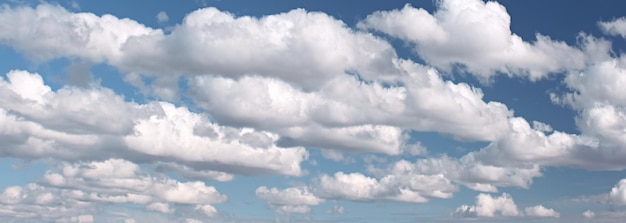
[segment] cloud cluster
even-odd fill
[[[56,168],[48,171],[37,183],[30,183],[25,186],[15,186],[6,188],[0,195],[0,215],[36,219],[54,220],[74,222],[93,222],[93,216],[99,210],[113,204],[123,204],[144,206],[146,210],[160,212],[166,214],[173,214],[177,211],[176,207],[181,207],[183,212],[194,211],[206,216],[214,216],[218,211],[211,205],[226,202],[228,197],[220,193],[213,187],[199,181],[180,182],[160,174],[151,174],[142,170],[138,165],[125,160],[117,159],[111,159],[99,162],[60,163]]]
[[[112,90],[96,86],[87,89],[68,86],[54,91],[44,83],[40,75],[21,71],[12,71],[7,74],[8,80],[0,79],[0,120],[3,124],[0,130],[0,137],[5,143],[0,149],[0,155],[5,156],[38,159],[49,157],[67,161],[88,160],[100,160],[115,157],[120,157],[137,163],[178,163],[168,170],[188,173],[196,170],[196,174],[209,173],[203,176],[224,176],[214,171],[243,174],[271,174],[302,175],[300,164],[309,155],[303,147],[281,148],[275,146],[278,138],[275,134],[256,131],[249,128],[236,128],[221,126],[209,121],[205,115],[191,112],[186,107],[179,107],[167,102],[153,102],[145,104],[124,101],[122,97],[115,94]]]
[[[534,80],[540,79],[552,73],[558,73],[573,69],[581,68],[585,65],[583,53],[576,49],[562,42],[551,40],[549,37],[537,34],[535,43],[526,42],[519,36],[511,32],[510,27],[511,19],[505,8],[497,2],[491,1],[469,0],[447,0],[438,2],[437,10],[432,14],[423,9],[417,9],[407,4],[404,8],[388,11],[375,12],[359,23],[358,27],[379,31],[413,44],[417,53],[429,64],[443,70],[450,71],[457,67],[484,80],[488,80],[499,72],[512,76],[524,76]]]
[[[605,34],[612,35],[620,36],[626,39],[626,19],[625,17],[621,17],[607,22],[599,22],[599,26]]]
[[[256,189],[256,194],[259,198],[264,200],[273,208],[277,211],[283,213],[301,213],[299,214],[308,213],[311,211],[310,206],[318,205],[324,202],[324,200],[319,198],[314,195],[305,187],[296,188],[296,187],[287,188],[283,190],[280,190],[276,188],[268,188],[263,186]]]
[[[621,170],[626,168],[626,95],[626,57],[612,53],[610,41],[582,34],[578,37],[580,46],[574,47],[538,34],[532,44],[510,31],[510,16],[500,3],[475,0],[437,0],[437,10],[432,13],[407,5],[402,9],[374,12],[353,28],[326,14],[298,9],[262,17],[238,16],[213,8],[200,9],[190,13],[169,32],[147,27],[134,20],[87,13],[72,13],[59,6],[43,4],[33,8],[4,6],[0,9],[0,41],[39,63],[61,58],[112,65],[122,73],[123,78],[148,96],[158,96],[158,101],[129,102],[113,90],[94,83],[84,83],[52,89],[39,74],[18,70],[9,71],[0,82],[0,157],[16,157],[24,159],[49,159],[63,164],[47,172],[41,181],[21,187],[8,187],[0,195],[0,214],[18,217],[39,218],[70,222],[92,222],[98,205],[111,203],[139,205],[146,210],[171,215],[182,210],[212,216],[218,212],[213,204],[225,202],[227,197],[201,182],[208,179],[230,181],[238,174],[304,176],[306,172],[300,164],[309,158],[306,148],[322,149],[324,158],[339,160],[349,153],[374,153],[386,155],[425,155],[425,149],[409,135],[413,131],[442,133],[455,140],[488,142],[488,146],[456,158],[444,156],[407,159],[402,156],[380,166],[370,165],[367,173],[351,172],[319,173],[309,185],[282,189],[259,186],[254,193],[277,212],[306,214],[326,200],[424,202],[438,198],[449,198],[463,186],[479,192],[496,192],[502,187],[528,188],[546,165],[599,170]],[[440,73],[457,71],[470,73],[487,82],[498,73],[537,80],[554,73],[565,73],[565,91],[549,95],[553,101],[577,111],[576,124],[581,134],[565,133],[547,124],[518,117],[505,104],[484,100],[482,91],[477,87],[444,79]],[[559,217],[560,213],[540,205],[519,209],[509,194],[498,196],[479,194],[475,205],[458,207],[456,214],[471,217],[517,216],[540,217]],[[391,44],[369,31],[376,31],[409,42],[426,65],[399,58]],[[626,35],[624,18],[598,24],[607,35]],[[626,183],[621,180],[608,195],[614,204],[626,204]],[[146,172],[138,164],[145,164],[157,173],[172,173],[196,181],[184,182]],[[168,22],[168,16],[163,12],[156,15],[159,22]],[[331,209],[332,214],[346,212],[341,205]],[[190,100],[178,100],[183,90]],[[186,103],[201,111],[191,111],[181,103]],[[52,209],[43,208],[52,204],[58,205]]]
[[[455,210],[454,215],[462,217],[483,217],[492,218],[498,215],[504,217],[519,217],[523,216],[530,217],[550,217],[559,218],[560,214],[552,209],[539,205],[525,208],[524,212],[520,211],[513,199],[509,194],[505,193],[498,197],[492,197],[491,195],[482,193],[477,196],[475,205],[463,205]]]

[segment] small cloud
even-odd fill
[[[589,210],[586,211],[581,214],[586,218],[593,218],[595,217],[595,213],[593,211]]]
[[[169,17],[166,12],[162,11],[160,11],[156,16],[158,22],[160,23],[164,23],[169,21]]]
[[[76,1],[72,1],[71,3],[71,7],[76,10],[80,10],[80,6],[78,2]]]
[[[416,142],[416,143],[404,145],[403,150],[404,153],[409,155],[411,156],[415,156],[426,155],[428,152],[427,148],[422,145],[421,142]]]
[[[345,212],[345,208],[343,206],[339,205],[335,205],[333,206],[326,211],[326,213],[331,214],[344,214]]]
[[[549,125],[541,122],[535,121],[533,121],[533,128],[536,130],[544,132],[552,132],[553,130],[553,128]]]
[[[338,162],[344,160],[344,157],[342,153],[338,151],[332,150],[323,149],[321,152],[321,153],[324,158]]]
[[[525,208],[525,212],[527,216],[536,217],[550,217],[559,218],[560,216],[560,214],[553,209],[549,208],[547,208],[541,205],[536,205],[538,206],[529,207]]]

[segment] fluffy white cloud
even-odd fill
[[[145,104],[124,101],[122,97],[105,88],[95,86],[91,88],[64,87],[55,91],[43,83],[41,76],[23,71],[12,71],[7,74],[8,80],[0,79],[0,138],[4,143],[0,150],[0,155],[25,158],[36,158],[51,157],[63,160],[104,159],[111,157],[122,157],[129,160],[145,163],[179,163],[170,169],[188,175],[195,170],[196,176],[209,177],[226,180],[231,177],[218,173],[223,172],[250,174],[260,174],[264,173],[294,175],[303,174],[299,164],[309,155],[304,148],[280,148],[276,146],[278,136],[272,133],[255,131],[249,128],[236,128],[221,126],[209,121],[206,115],[190,112],[187,108],[175,106],[166,102],[153,102]]]
[[[532,81],[544,77],[549,73],[562,72],[572,68],[582,68],[584,64],[584,57],[582,52],[562,42],[553,41],[549,37],[537,34],[535,43],[527,43],[520,37],[512,33],[510,29],[511,18],[504,7],[495,1],[465,0],[445,0],[437,2],[437,11],[433,14],[429,14],[425,9],[416,9],[409,5],[399,10],[375,12],[359,23],[358,27],[380,31],[414,44],[417,52],[426,62],[438,68],[450,71],[455,65],[460,65],[461,69],[476,75],[485,80],[500,72],[510,75],[528,76]]]
[[[171,179],[159,174],[151,174],[144,171],[136,164],[123,160],[112,159],[100,162],[61,163],[55,168],[49,171],[36,183],[31,183],[23,187],[17,186],[5,188],[0,195],[0,216],[6,216],[30,219],[41,219],[67,221],[73,222],[75,216],[95,213],[110,204],[128,204],[143,205],[148,210],[171,214],[175,212],[173,205],[198,205],[199,209],[191,210],[204,214],[217,212],[211,205],[225,202],[228,198],[213,187],[198,181],[183,182]],[[189,210],[183,209],[186,214]]]
[[[196,93],[197,103],[212,113],[219,121],[229,125],[250,126],[279,133],[287,144],[293,143],[305,146],[381,152],[391,154],[398,154],[402,145],[400,137],[403,128],[446,133],[458,138],[473,140],[493,140],[507,128],[506,118],[511,113],[504,105],[494,102],[484,103],[480,90],[466,85],[443,81],[436,72],[407,61],[398,60],[393,48],[386,42],[368,33],[352,30],[340,21],[322,13],[312,13],[300,10],[258,18],[248,17],[237,17],[213,8],[201,9],[191,13],[167,36],[160,30],[149,29],[129,19],[118,19],[109,15],[100,17],[86,13],[71,13],[59,7],[43,4],[36,8],[20,7],[5,7],[0,14],[6,20],[20,16],[0,37],[4,43],[29,54],[52,52],[38,59],[44,60],[61,57],[77,57],[95,62],[106,62],[126,73],[125,79],[143,89],[149,89],[167,100],[177,96],[177,75],[196,74],[212,74],[226,78],[206,77],[192,78],[191,84],[205,92]],[[64,30],[65,36],[46,37],[46,32],[40,31],[38,38],[20,38],[16,33],[56,29]],[[54,50],[60,45],[55,42],[64,42],[84,51],[78,52]],[[143,83],[143,74],[157,75],[148,87]],[[345,73],[354,74],[369,85],[351,77]],[[260,100],[256,103],[249,102],[251,95]],[[220,103],[229,96],[236,99]],[[21,27],[35,27],[24,32]],[[91,41],[96,35],[103,40]],[[36,20],[40,26],[30,26]],[[100,45],[91,48],[94,41]],[[88,39],[81,42],[71,39]],[[106,46],[107,52],[98,49]]]
[[[572,166],[591,169],[604,168],[608,164],[600,164],[588,161],[590,155],[597,156],[598,141],[595,138],[555,131],[547,135],[543,129],[534,129],[524,118],[510,118],[511,130],[505,137],[491,143],[487,146],[479,151],[471,153],[476,159],[486,163],[501,166],[513,166],[533,164],[537,164],[553,166]]]
[[[476,198],[475,205],[462,205],[455,210],[454,215],[462,217],[484,217],[491,218],[496,216],[509,217],[520,217],[524,216],[529,217],[552,217],[556,218],[560,217],[560,214],[552,209],[546,208],[542,205],[538,205],[525,208],[523,213],[521,212],[512,197],[507,193],[503,193],[498,197],[493,197],[489,194],[480,193]]]
[[[583,218],[584,217],[587,218],[591,219],[589,218],[594,218],[595,216],[595,212],[591,211],[592,210],[588,210],[582,213]]]
[[[465,217],[494,217],[498,213],[502,216],[509,217],[522,215],[514,201],[510,195],[504,192],[501,196],[495,198],[488,194],[484,194],[480,193],[476,198],[476,204],[473,206],[463,205],[456,209],[455,213]]]
[[[512,167],[489,165],[477,160],[470,154],[457,159],[446,157],[430,158],[418,159],[412,163],[408,161],[401,160],[392,164],[389,167],[381,169],[370,166],[369,171],[378,176],[382,177],[388,175],[418,175],[440,175],[450,182],[454,185],[462,185],[474,190],[484,192],[497,192],[499,187],[512,187],[529,188],[533,181],[533,178],[542,176],[539,165],[531,165]],[[436,187],[430,189],[436,192]]]
[[[577,109],[590,107],[598,103],[605,103],[622,106],[626,105],[626,97],[621,91],[626,84],[626,57],[619,57],[617,58],[611,58],[603,59],[589,66],[584,70],[580,72],[571,73],[565,78],[564,82],[572,91],[561,96],[561,100],[565,103]]]
[[[262,186],[256,189],[256,196],[265,201],[274,209],[279,212],[284,213],[298,213],[303,214],[311,212],[310,206],[315,206],[320,204],[325,201],[311,193],[307,187],[293,187],[280,190],[276,188],[269,188]]]
[[[159,212],[167,214],[171,214],[175,212],[175,209],[171,208],[168,203],[154,202],[156,203],[152,203],[146,206],[146,209],[153,211]]]
[[[626,38],[626,17],[621,17],[611,21],[605,22],[599,22],[598,24],[601,29],[605,34],[612,35],[620,36],[624,38]]]
[[[0,13],[0,24],[12,24],[1,28],[0,42],[14,47],[32,58],[42,61],[62,57],[77,57],[95,62],[106,62],[128,73],[136,73],[172,75],[208,73],[236,77],[248,74],[260,74],[277,77],[305,88],[315,88],[333,76],[349,70],[354,71],[371,80],[385,75],[387,68],[392,66],[391,58],[396,53],[388,43],[368,33],[351,30],[342,22],[322,13],[297,9],[289,12],[257,18],[245,16],[237,17],[214,8],[199,9],[187,15],[182,23],[166,36],[162,30],[148,28],[130,19],[120,19],[110,15],[97,16],[90,13],[71,13],[58,6],[43,4],[35,8],[25,7],[3,7]]]
[[[626,179],[622,179],[613,187],[609,193],[609,201],[613,203],[613,204],[622,205],[626,205]]]
[[[144,203],[156,200],[167,202],[182,204],[208,204],[225,202],[227,197],[221,194],[213,187],[206,186],[203,182],[198,181],[186,182],[182,183],[171,179],[161,179],[147,175],[142,171],[138,165],[124,160],[111,159],[101,162],[82,163],[74,164],[63,164],[59,172],[49,172],[44,175],[43,182],[51,186],[82,191],[86,190],[91,193],[85,193],[84,196],[96,200],[103,200],[112,202],[131,203]],[[165,207],[161,204],[153,204],[154,207]]]
[[[579,38],[585,52],[589,58],[590,64],[584,69],[579,72],[569,72],[564,81],[569,90],[561,94],[552,94],[551,99],[556,103],[569,106],[577,111],[576,124],[583,136],[595,141],[595,145],[583,146],[582,148],[568,149],[560,156],[577,166],[589,169],[620,170],[626,168],[622,161],[626,156],[626,134],[624,130],[626,126],[626,98],[623,93],[622,89],[626,88],[626,57],[622,56],[614,57],[609,41],[582,34]]]
[[[111,15],[97,16],[91,13],[71,13],[61,7],[47,4],[43,4],[33,8],[21,6],[14,8],[4,5],[0,10],[0,42],[11,46],[37,61],[43,61],[63,57],[77,57],[96,62],[107,62],[115,63],[122,53],[122,47],[129,39],[145,35],[155,35],[163,32],[159,30],[154,30],[129,19],[120,19]]]
[[[558,218],[560,217],[560,213],[556,212],[554,209],[546,208],[542,205],[536,205],[538,206],[526,207],[524,210],[526,216],[533,217],[551,217]]]
[[[364,83],[353,77],[347,75],[339,76],[331,80],[318,91],[306,91],[296,88],[281,80],[257,76],[249,76],[236,80],[212,76],[201,76],[194,79],[191,84],[195,102],[208,111],[221,123],[232,125],[247,125],[257,128],[275,132],[282,136],[282,142],[298,145],[354,151],[370,151],[391,154],[399,154],[405,146],[401,129],[412,129],[422,131],[434,131],[453,135],[456,138],[471,140],[494,140],[508,131],[509,125],[507,118],[513,114],[503,104],[496,102],[483,102],[483,92],[466,84],[457,84],[443,80],[435,70],[421,66],[410,61],[398,60],[397,69],[401,85],[386,86],[381,82]]]
[[[360,173],[348,173],[338,172],[331,176],[325,174],[319,177],[312,186],[314,193],[321,197],[331,199],[338,199],[358,201],[373,201],[382,200],[408,202],[421,203],[426,202],[431,198],[450,198],[453,192],[457,192],[457,187],[452,184],[443,174],[429,175],[424,175],[406,172],[393,172],[379,179],[366,176]]]

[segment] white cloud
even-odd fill
[[[548,133],[553,131],[553,128],[549,125],[548,124],[536,121],[532,121],[533,129],[534,129],[539,131]]]
[[[265,201],[275,210],[281,213],[296,213],[305,214],[311,212],[310,206],[315,206],[320,204],[325,201],[311,193],[307,187],[293,187],[280,190],[276,188],[269,188],[262,186],[256,189],[256,196]]]
[[[97,16],[91,13],[71,13],[61,7],[47,4],[43,4],[33,8],[21,6],[15,8],[4,6],[0,10],[0,24],[12,24],[8,26],[3,26],[0,32],[0,42],[10,45],[33,59],[41,62],[60,57],[77,57],[96,62],[116,62],[122,53],[121,49],[128,39],[144,35],[154,35],[162,31],[148,28],[130,19],[119,19],[111,15]],[[23,27],[32,27],[27,29]]]
[[[189,223],[202,223],[202,221],[195,219],[188,218],[184,220],[186,221],[184,222]]]
[[[499,187],[510,187],[529,188],[533,181],[533,178],[542,176],[539,165],[511,166],[505,166],[489,165],[477,160],[470,154],[457,159],[451,158],[446,156],[418,159],[413,163],[403,160],[397,162],[384,169],[370,168],[371,172],[379,176],[404,174],[405,175],[436,175],[440,174],[454,185],[462,185],[476,191],[487,192],[497,192]],[[435,191],[435,188],[430,189]]]
[[[326,212],[326,213],[331,214],[345,214],[346,210],[345,210],[344,206],[338,205],[333,205],[333,206],[329,208]]]
[[[598,142],[594,138],[555,131],[547,135],[542,131],[531,128],[530,124],[522,118],[510,118],[511,130],[505,137],[491,143],[486,147],[476,152],[471,153],[476,159],[486,163],[501,166],[513,166],[533,164],[537,164],[555,166],[572,166],[586,168],[599,168],[595,166],[601,165],[589,161],[586,155],[598,147]]]
[[[360,173],[348,173],[338,172],[331,176],[324,174],[319,177],[311,187],[314,193],[320,197],[330,199],[361,201],[382,201],[380,200],[422,203],[426,202],[431,198],[450,198],[457,189],[443,174],[425,175],[399,170],[396,172],[392,172],[378,179],[373,177],[366,176]]]
[[[367,151],[380,151],[391,154],[397,154],[401,145],[394,135],[403,128],[442,132],[459,138],[473,140],[492,140],[507,127],[506,117],[511,114],[504,105],[494,102],[485,103],[479,90],[466,85],[443,81],[435,71],[423,68],[409,61],[398,60],[392,47],[387,42],[368,33],[352,30],[340,21],[321,13],[311,13],[300,10],[258,18],[234,16],[213,8],[200,9],[189,14],[171,34],[166,35],[160,30],[149,29],[131,20],[106,16],[98,17],[92,14],[71,13],[59,7],[43,4],[34,9],[25,7],[5,8],[0,14],[6,18],[21,17],[0,39],[26,54],[37,54],[41,60],[63,57],[78,57],[95,62],[106,62],[126,73],[126,80],[145,90],[151,91],[166,99],[174,99],[177,94],[177,74],[214,74],[227,79],[213,78],[204,82],[218,82],[213,85],[201,84],[200,89],[228,90],[230,86],[219,86],[225,84],[238,87],[254,83],[262,84],[257,89],[251,88],[251,94],[266,95],[263,91],[265,85],[277,87],[277,93],[292,93],[305,99],[281,99],[274,96],[264,99],[275,103],[258,106],[251,118],[241,114],[244,110],[228,110],[229,103],[216,107],[216,101],[208,97],[195,101],[213,114],[220,122],[258,127],[269,125],[262,129],[278,132],[304,146],[339,147],[352,144]],[[18,38],[17,34],[25,32],[19,27],[30,27],[35,21],[46,26],[38,26],[34,29],[66,29],[66,36],[45,37],[46,32],[40,32],[38,38]],[[376,81],[372,84],[363,84],[355,80],[347,80],[346,70],[357,75],[365,81]],[[263,122],[277,124],[258,124],[260,119],[268,116],[277,117],[295,117],[285,120]],[[90,47],[93,41],[69,41],[73,39],[87,39],[87,36],[100,36],[98,47]],[[142,76],[149,74],[157,75],[151,86],[144,86]],[[75,45],[62,47],[82,50],[77,54],[72,50],[62,51],[56,41]],[[408,87],[383,87],[384,81],[399,82]],[[302,117],[311,119],[321,126],[311,125],[301,126]],[[358,143],[364,139],[354,135],[372,135],[367,143]],[[228,83],[229,78],[242,78],[236,83]],[[357,90],[354,95],[346,94],[347,89]],[[337,116],[325,117],[330,112],[336,112]],[[252,73],[263,77],[247,78]],[[323,135],[338,135],[333,140]],[[107,32],[115,35],[101,35],[97,32]],[[318,145],[320,141],[327,141],[328,145]],[[277,125],[288,124],[294,129]],[[302,134],[311,136],[299,140]],[[296,102],[288,107],[285,102]],[[118,36],[111,40],[106,36]],[[280,132],[276,127],[285,127]],[[237,102],[247,105],[245,100]],[[202,81],[194,78],[193,83]],[[42,42],[51,39],[55,41]]]
[[[504,192],[501,196],[495,198],[488,194],[484,194],[480,193],[476,198],[476,204],[472,206],[464,205],[456,209],[455,214],[465,217],[493,217],[497,214],[507,217],[521,216],[522,215],[514,201],[510,195]]]
[[[605,22],[599,22],[598,24],[601,29],[605,34],[619,36],[626,38],[626,17],[621,17],[611,21]]]
[[[198,212],[211,217],[218,211],[210,205],[225,202],[228,198],[213,187],[198,181],[183,182],[171,179],[163,175],[144,172],[138,165],[124,160],[112,159],[100,162],[62,163],[57,167],[50,170],[36,183],[30,183],[23,187],[17,186],[7,188],[0,194],[0,216],[8,216],[20,218],[54,220],[76,222],[77,216],[93,214],[112,204],[132,204],[145,206],[147,210],[170,214],[175,213],[175,206],[180,206],[183,214],[192,214]],[[190,210],[183,208],[191,204],[198,207]]]
[[[207,170],[195,170],[187,166],[175,163],[168,163],[158,162],[153,165],[155,170],[162,172],[173,172],[179,174],[184,177],[188,179],[203,180],[210,179],[214,179],[221,182],[226,182],[230,181],[234,179],[234,175],[223,172]]]
[[[159,11],[161,12],[157,13],[156,18],[159,23],[164,23],[169,21],[169,17],[165,11]]]
[[[544,77],[550,73],[561,72],[574,68],[576,69],[584,67],[584,57],[582,52],[562,42],[553,41],[549,37],[537,34],[535,43],[527,43],[517,35],[512,33],[510,29],[511,18],[504,7],[498,3],[491,1],[485,2],[477,0],[445,0],[437,2],[437,11],[432,15],[423,9],[416,9],[409,5],[399,10],[375,12],[359,23],[359,27],[383,32],[391,36],[402,39],[415,45],[416,51],[426,62],[441,69],[450,71],[454,66],[460,64],[463,69],[485,80],[500,72],[510,75],[528,76],[532,81]]]
[[[7,74],[8,82],[0,78],[0,139],[6,142],[2,148],[2,155],[25,158],[37,158],[51,157],[63,160],[104,159],[111,157],[122,157],[132,161],[154,163],[167,163],[176,162],[177,166],[167,169],[186,174],[225,180],[233,178],[218,172],[256,174],[267,173],[293,175],[302,175],[300,164],[309,155],[303,147],[287,148],[276,147],[278,136],[268,132],[261,132],[248,128],[236,128],[221,126],[209,121],[206,114],[193,113],[184,107],[178,107],[166,102],[152,102],[145,104],[124,101],[122,97],[105,88],[96,86],[86,89],[67,86],[55,91],[43,83],[41,76],[23,71],[12,71]],[[143,158],[146,154],[151,156],[150,161]],[[243,158],[248,162],[240,162]]]
[[[153,211],[169,214],[171,214],[175,212],[175,209],[171,208],[167,203],[155,202],[156,203],[152,203],[146,206],[147,209]]]
[[[339,76],[331,80],[318,91],[302,91],[280,80],[255,76],[249,76],[236,80],[211,76],[196,77],[191,83],[195,102],[201,107],[210,112],[219,122],[232,125],[245,125],[278,133],[287,141],[296,145],[357,151],[380,152],[390,154],[399,154],[404,146],[402,129],[412,129],[422,131],[433,131],[450,134],[457,138],[471,140],[494,140],[509,130],[507,118],[513,114],[502,103],[482,101],[482,91],[465,84],[457,84],[442,80],[437,72],[409,61],[398,61],[397,71],[405,75],[398,79],[403,85],[386,87],[380,82],[364,83],[350,76]]]
[[[10,204],[15,204],[20,202],[24,197],[22,193],[22,188],[17,186],[12,186],[14,187],[9,187],[4,190],[0,196],[1,203]]]
[[[537,205],[537,206],[528,207],[524,208],[526,216],[533,217],[551,217],[558,218],[560,217],[560,213],[559,213],[553,210],[555,209],[545,208],[545,207],[541,205]]]
[[[199,9],[187,15],[181,24],[166,36],[162,30],[148,28],[130,19],[119,19],[111,15],[98,16],[88,13],[71,13],[61,7],[43,4],[35,8],[23,7],[4,7],[0,13],[0,23],[13,25],[3,28],[0,34],[0,42],[13,46],[30,57],[42,61],[63,57],[78,57],[95,62],[106,62],[128,73],[143,74],[162,74],[167,76],[185,74],[215,74],[233,77],[240,77],[247,74],[261,74],[280,78],[290,83],[310,89],[320,86],[333,76],[352,70],[369,79],[382,78],[393,65],[391,59],[395,54],[393,48],[386,42],[368,33],[351,30],[342,22],[322,13],[297,9],[289,12],[257,18],[245,16],[237,17],[214,8]]]
[[[81,223],[92,223],[94,222],[94,218],[93,215],[80,215],[78,216],[74,216],[57,220],[56,222]]]
[[[611,48],[611,42],[582,34],[578,39],[589,58],[589,65],[584,69],[578,72],[569,72],[564,81],[569,90],[561,94],[551,94],[551,98],[555,103],[569,106],[578,112],[576,119],[576,124],[583,136],[595,141],[594,146],[570,149],[561,156],[573,164],[573,166],[589,169],[610,170],[620,170],[626,168],[622,161],[626,156],[626,152],[622,149],[626,144],[626,134],[623,130],[626,126],[626,118],[625,114],[626,98],[622,91],[626,86],[626,57],[620,56],[616,57]]]
[[[560,214],[552,209],[546,208],[542,205],[538,205],[530,207],[526,207],[523,212],[521,212],[514,200],[509,194],[503,193],[498,197],[493,197],[489,194],[480,193],[476,198],[476,201],[474,205],[463,205],[457,208],[453,214],[460,217],[481,217],[492,218],[497,216],[508,217],[550,217],[559,218]]]
[[[595,212],[591,211],[592,210],[588,210],[582,213],[583,218],[584,217],[590,219],[590,218],[594,218],[595,216]]]
[[[211,205],[207,204],[203,204],[205,205],[196,205],[195,209],[196,211],[200,211],[205,215],[209,217],[215,216],[217,213],[217,209]]]
[[[611,203],[618,205],[626,205],[626,179],[622,179],[613,187],[609,193],[609,198]]]
[[[327,159],[332,160],[336,162],[342,161],[342,160],[346,159],[342,153],[338,151],[333,150],[329,150],[323,149],[321,152],[322,157],[326,158]]]
[[[626,85],[626,57],[616,58],[604,59],[589,66],[583,71],[568,74],[564,81],[573,92],[562,95],[562,100],[573,107],[578,109],[590,107],[597,103],[606,103],[614,105],[626,105],[626,96],[619,91]]]

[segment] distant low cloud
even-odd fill
[[[492,197],[491,195],[482,193],[477,196],[475,205],[463,205],[455,210],[454,215],[462,217],[483,217],[492,218],[497,216],[508,217],[550,217],[559,218],[560,214],[552,209],[546,208],[542,205],[539,205],[525,208],[523,212],[519,210],[517,205],[509,194],[505,193],[498,197]]]
[[[588,210],[582,213],[583,218],[584,217],[587,218],[594,218],[595,216],[595,212],[591,211],[592,210]]]

